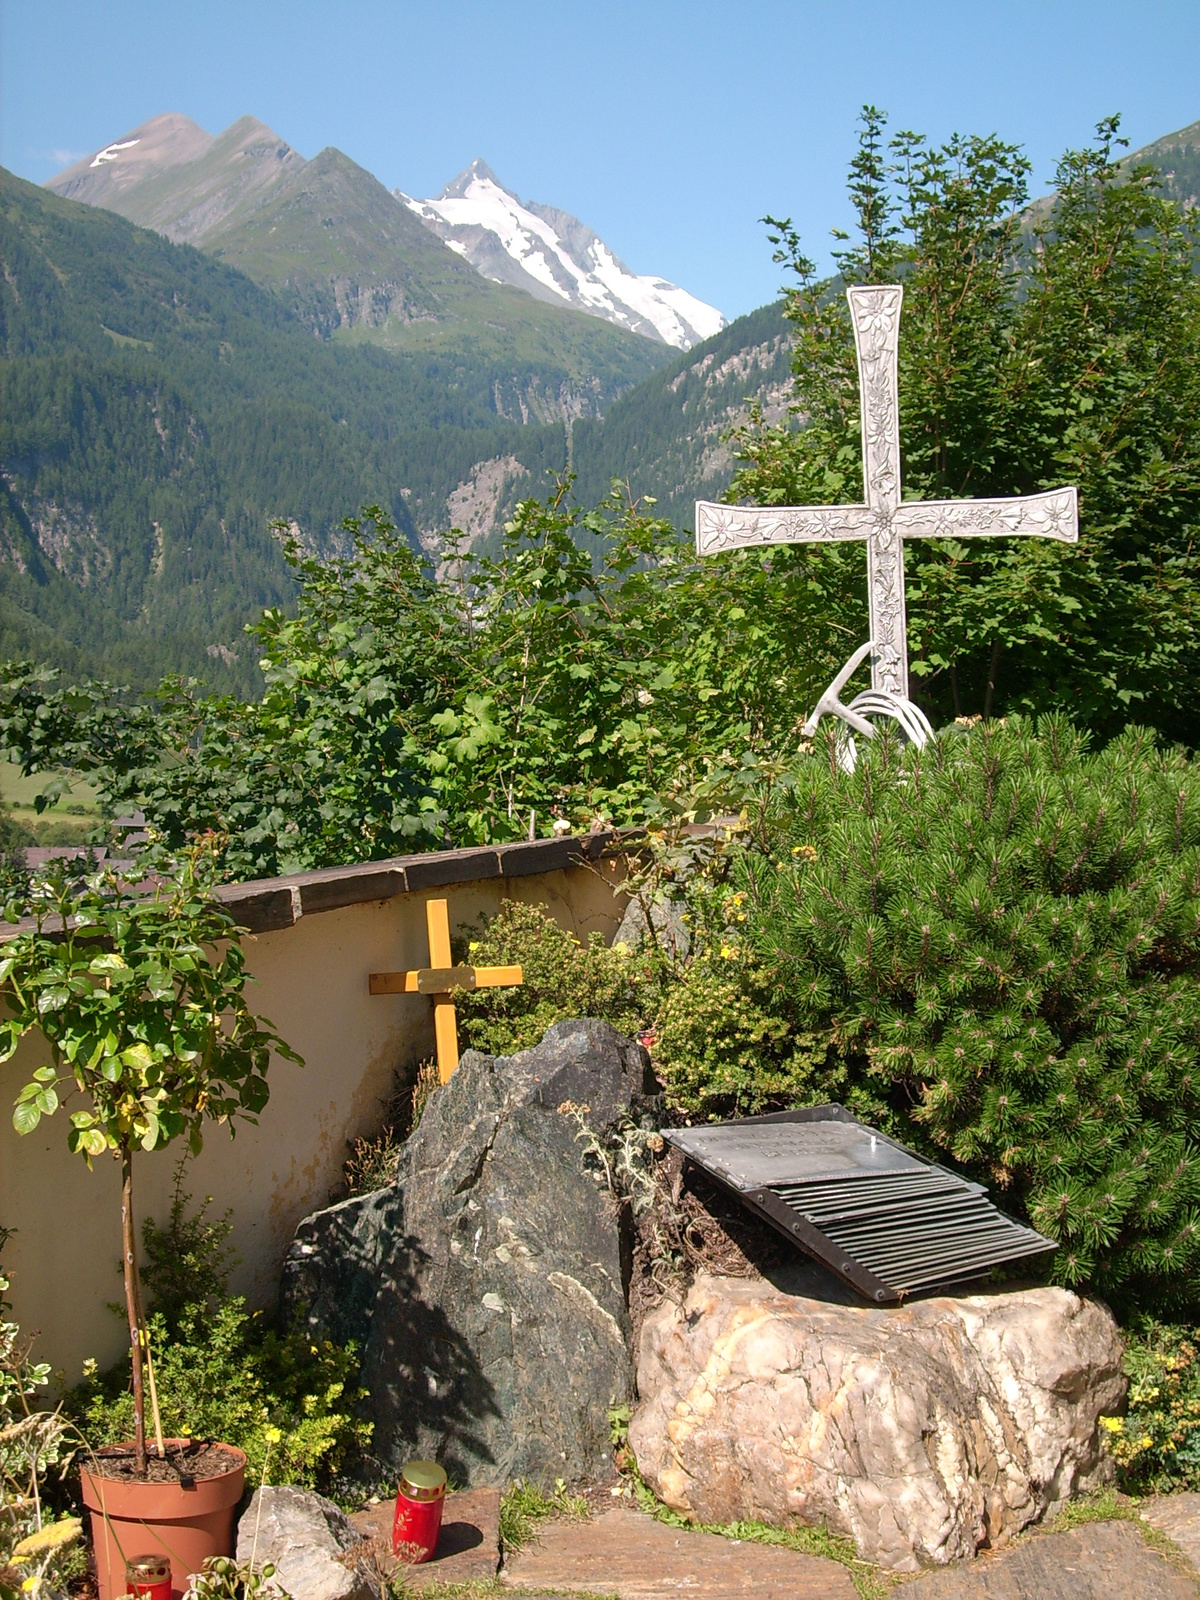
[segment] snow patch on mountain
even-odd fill
[[[525,203],[503,186],[485,163],[477,159],[433,200],[419,200],[394,191],[441,239],[487,277],[517,286],[545,301],[569,306],[685,350],[722,329],[727,321],[718,310],[661,277],[635,275],[592,230],[568,213],[536,202]]]

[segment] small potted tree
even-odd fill
[[[0,1060],[9,1058],[26,1035],[41,1032],[48,1055],[19,1094],[12,1120],[18,1133],[28,1134],[61,1109],[69,1109],[68,1146],[90,1165],[106,1154],[120,1162],[122,1256],[125,1309],[129,1328],[135,1427],[129,1446],[92,1454],[82,1471],[83,1496],[91,1514],[102,1600],[124,1593],[124,1561],[155,1550],[171,1559],[173,1592],[180,1592],[207,1556],[231,1554],[232,1513],[242,1493],[245,1459],[233,1446],[163,1438],[154,1401],[153,1367],[138,1270],[133,1202],[134,1153],[160,1150],[182,1135],[198,1153],[206,1119],[226,1124],[232,1135],[239,1119],[254,1121],[268,1100],[267,1073],[271,1052],[301,1065],[300,1059],[246,1003],[244,959],[237,924],[213,894],[220,840],[210,836],[176,857],[149,851],[141,860],[148,877],[133,890],[113,871],[54,861],[5,907],[5,918],[19,929],[0,949],[0,989],[9,1013],[0,1023]],[[147,1378],[155,1421],[155,1442],[146,1447]]]

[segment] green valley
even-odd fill
[[[368,500],[380,502],[416,544],[449,525],[447,503],[483,462],[505,462],[508,478],[537,488],[566,462],[565,429],[514,404],[515,417],[502,415],[497,395],[563,394],[584,385],[604,403],[671,356],[665,347],[580,314],[541,305],[514,289],[497,291],[530,306],[534,325],[562,329],[562,341],[524,339],[518,325],[500,326],[490,347],[408,351],[317,338],[283,301],[226,264],[101,209],[64,200],[3,172],[0,188],[0,652],[53,660],[74,672],[98,672],[145,685],[165,670],[199,672],[214,682],[246,692],[259,682],[241,627],[260,606],[288,600],[291,584],[267,524],[282,517],[315,549],[336,548],[342,515]],[[414,221],[431,249],[456,258]]]

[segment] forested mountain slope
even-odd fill
[[[1127,165],[1132,166],[1147,163],[1159,168],[1163,179],[1163,193],[1169,198],[1193,206],[1200,204],[1200,120],[1135,151],[1128,159]]]
[[[167,668],[195,670],[244,689],[256,680],[240,630],[257,607],[288,597],[288,579],[267,525],[274,515],[291,519],[315,546],[335,540],[340,517],[368,499],[383,503],[412,537],[449,524],[448,498],[477,477],[479,462],[504,462],[508,478],[542,485],[544,472],[566,464],[563,427],[522,424],[498,416],[493,393],[511,369],[482,360],[445,362],[316,340],[279,300],[226,266],[101,209],[75,205],[0,171],[0,655],[27,654],[147,682]]]
[[[757,401],[772,422],[782,417],[792,396],[791,346],[781,300],[744,315],[646,380],[614,404],[600,424],[581,418],[572,432],[572,468],[577,474],[576,497],[580,504],[593,504],[603,497],[614,478],[627,482],[634,496],[654,495],[658,512],[683,527],[692,527],[694,500],[719,497],[729,484],[736,464],[726,437],[732,428],[748,416],[751,401]]]

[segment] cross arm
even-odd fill
[[[369,975],[369,992],[374,995],[414,993],[431,994],[446,994],[458,989],[469,990],[523,984],[523,972],[520,966],[472,968],[460,967],[415,969],[401,972],[373,973]]]
[[[874,515],[865,505],[841,505],[810,507],[774,507],[736,506],[699,500],[694,508],[697,551],[700,556],[717,554],[739,548],[790,543],[810,543],[865,539],[874,525]]]
[[[903,538],[964,538],[1018,536],[1043,537],[1066,543],[1078,542],[1077,492],[1074,486],[1026,496],[989,499],[903,502],[894,513],[893,525]]]

